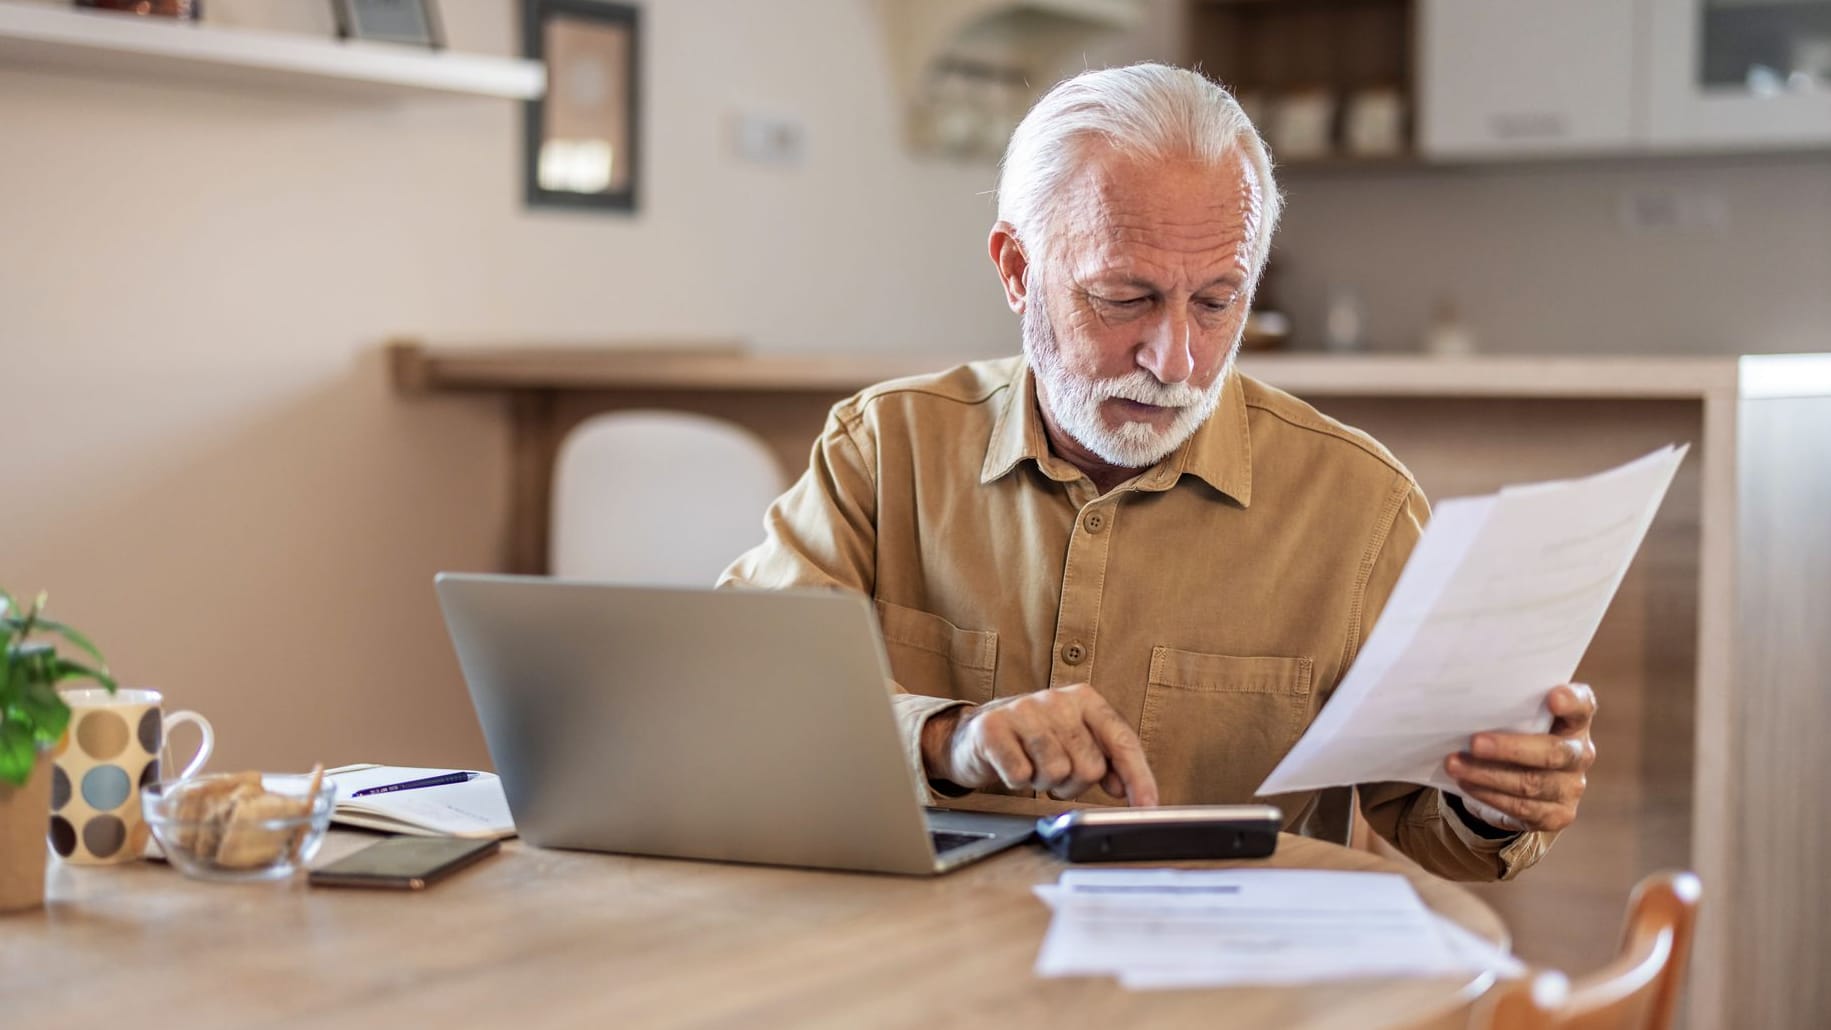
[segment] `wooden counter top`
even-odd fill
[[[1248,352],[1240,366],[1254,376],[1303,396],[1466,396],[1470,397],[1699,399],[1714,393],[1748,396],[1831,395],[1831,354],[1684,357],[1582,356],[1477,356],[1453,358],[1401,355]],[[763,393],[848,393],[884,380],[939,370],[973,359],[973,355],[892,353],[817,354],[753,353],[737,342],[598,346],[446,346],[401,339],[389,344],[396,381],[405,390],[624,390]]]

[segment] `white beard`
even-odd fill
[[[1024,352],[1036,377],[1043,401],[1058,427],[1088,451],[1118,468],[1144,468],[1155,464],[1185,443],[1216,410],[1226,377],[1231,374],[1234,355],[1231,351],[1220,374],[1206,391],[1187,384],[1165,384],[1140,367],[1112,379],[1090,379],[1069,371],[1063,362],[1058,340],[1041,301],[1041,289],[1033,288],[1021,321]],[[1109,427],[1100,409],[1103,402],[1113,397],[1178,410],[1170,425],[1161,429],[1144,421],[1124,421],[1117,429]]]

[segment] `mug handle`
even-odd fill
[[[214,738],[212,726],[206,718],[194,711],[185,710],[165,715],[162,726],[162,737],[168,742],[172,727],[189,722],[196,725],[201,734],[201,740],[198,750],[183,770],[173,779],[180,780],[187,779],[197,772],[207,761],[213,750]]]

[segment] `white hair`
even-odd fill
[[[1049,233],[1053,230],[1054,206],[1064,184],[1080,166],[1091,143],[1103,143],[1126,155],[1149,158],[1191,157],[1216,166],[1240,152],[1256,174],[1262,194],[1251,272],[1254,285],[1265,264],[1282,204],[1262,138],[1237,102],[1224,88],[1196,72],[1159,63],[1141,63],[1124,67],[1087,71],[1058,83],[1031,108],[1014,132],[1003,157],[997,191],[998,219],[1009,224],[1035,264],[1047,250]]]

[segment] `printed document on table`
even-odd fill
[[[1055,910],[1035,966],[1039,976],[1114,975],[1130,987],[1289,983],[1367,977],[1450,975],[1469,966],[1467,955],[1445,936],[1408,882],[1397,874],[1300,870],[1119,870],[1066,870],[1059,885],[1037,891]]]
[[[1456,969],[1463,972],[1491,972],[1503,979],[1525,975],[1526,967],[1504,947],[1479,936],[1447,916],[1435,911],[1428,911],[1432,924],[1453,957]],[[1208,968],[1204,969],[1181,965],[1160,969],[1131,964],[1120,975],[1126,986],[1137,988],[1158,988],[1204,986],[1222,986],[1223,982],[1240,983],[1238,970]],[[1148,902],[1152,893],[1187,893],[1187,888],[1170,880],[1166,890],[1153,891],[1148,878],[1159,873],[1186,875],[1164,870],[1141,874],[1130,890],[1083,889],[1079,897],[1128,896]],[[1037,884],[1032,891],[1053,910],[1061,903],[1076,896],[1073,889],[1059,884]],[[1328,971],[1311,967],[1318,975],[1316,979],[1329,979]],[[1203,892],[1211,888],[1197,885],[1196,892]],[[1122,875],[1130,871],[1113,871]]]
[[[1458,792],[1441,764],[1480,731],[1545,733],[1552,720],[1543,703],[1548,690],[1572,677],[1688,449],[1668,446],[1634,461],[1588,478],[1508,487],[1493,496],[1447,500],[1438,506],[1359,656],[1309,729],[1257,791],[1262,796],[1360,783],[1401,780]]]

